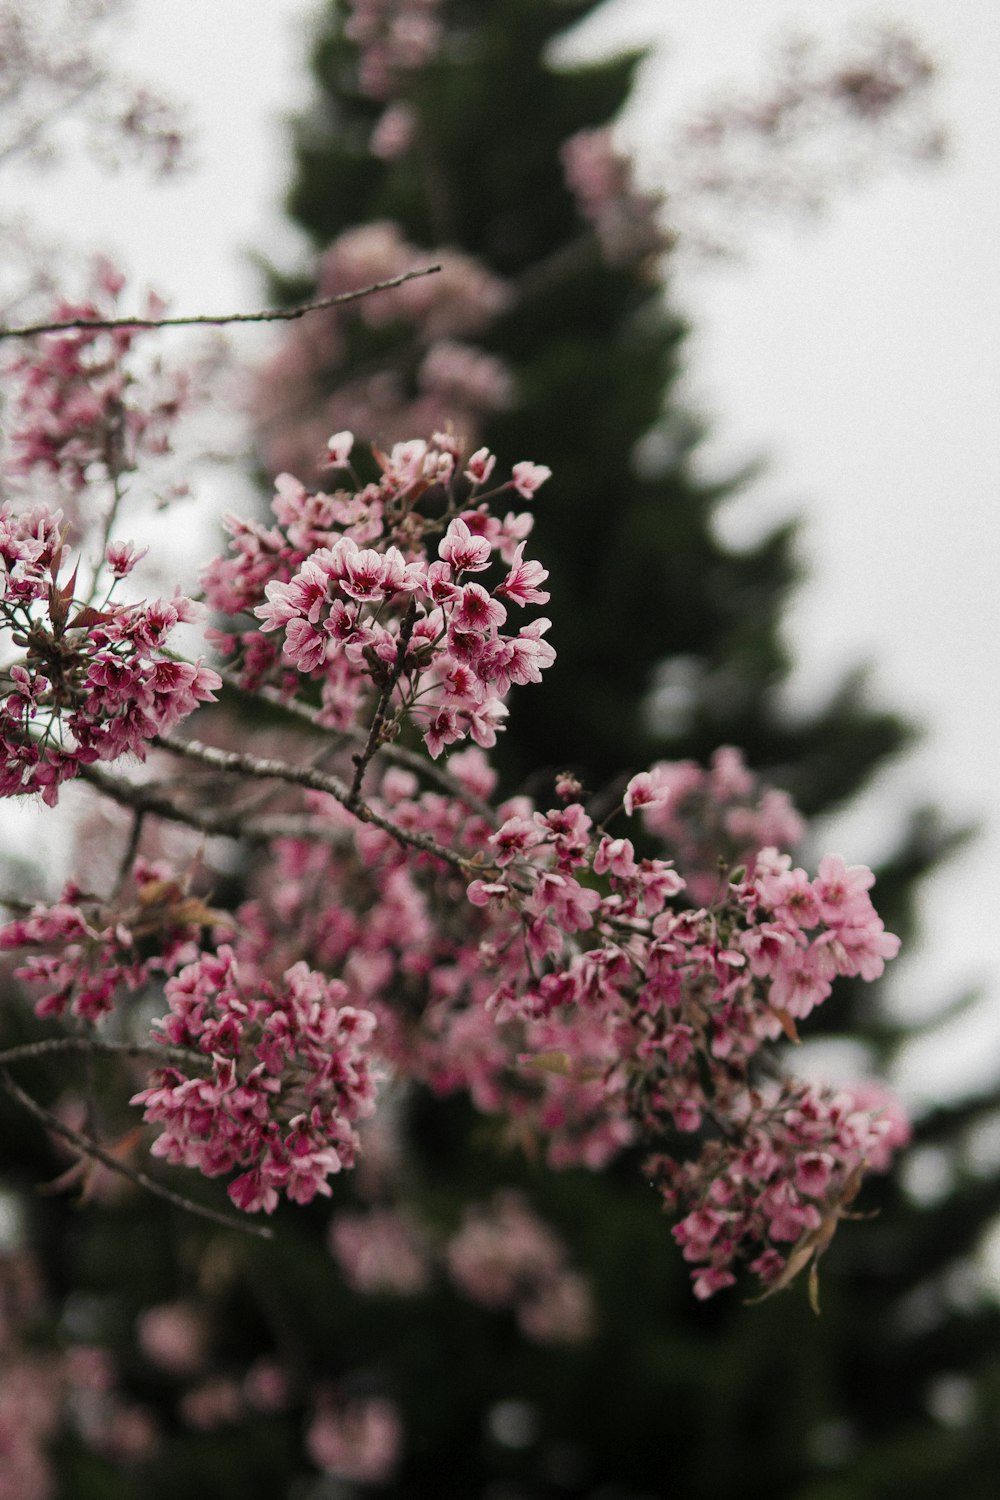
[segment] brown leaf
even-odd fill
[[[185,885],[174,879],[149,879],[138,888],[138,900],[141,907],[146,908],[156,905],[168,905],[176,903],[185,893]]]
[[[78,610],[72,619],[68,621],[66,628],[71,629],[82,628],[105,623],[114,618],[114,611],[98,610],[88,605]]]
[[[544,1072],[566,1077],[572,1076],[572,1060],[566,1051],[552,1050],[539,1053],[525,1060],[527,1065]]]
[[[778,1020],[787,1039],[795,1044],[800,1044],[800,1038],[797,1031],[794,1019],[788,1011],[776,1006],[770,1006],[771,1012]]]

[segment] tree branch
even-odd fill
[[[348,303],[378,292],[395,288],[410,280],[439,272],[440,266],[436,264],[406,272],[394,278],[372,284],[357,290],[334,295],[284,309],[266,309],[251,313],[237,313],[222,315],[196,315],[155,318],[127,317],[105,319],[81,317],[17,327],[0,327],[0,339],[33,337],[43,334],[75,330],[155,329],[182,326],[218,326],[241,323],[260,323],[297,320],[309,313]]]
[[[158,735],[151,740],[153,744],[185,758],[218,770],[239,773],[263,779],[274,779],[331,795],[361,821],[379,827],[399,843],[440,859],[465,877],[477,866],[427,835],[403,829],[362,801],[351,803],[351,791],[340,778],[308,767],[297,767],[282,761],[218,749],[193,740],[181,740],[172,736]]]
[[[152,1042],[144,1043],[116,1042],[81,1036],[68,1036],[41,1039],[34,1042],[21,1044],[0,1051],[0,1067],[71,1051],[133,1057],[148,1056],[171,1061],[209,1063],[211,1058],[187,1048],[162,1046]]]
[[[397,743],[389,742],[380,747],[381,758],[412,771],[419,776],[433,782],[444,791],[461,801],[495,827],[498,821],[495,808],[466,788],[456,776],[424,755]],[[362,745],[366,738],[359,730],[333,730],[321,722],[320,711],[304,703],[285,697],[278,688],[262,685],[250,690],[242,685],[236,673],[212,663],[227,688],[252,701],[258,699],[328,736],[332,734],[346,741]]]
[[[361,803],[361,790],[366,769],[381,745],[386,718],[393,693],[399,681],[416,621],[416,604],[412,597],[400,625],[395,662],[386,673],[364,748],[352,758],[355,766],[355,773],[348,795],[346,806],[353,812]],[[371,665],[378,666],[378,661],[373,652]]]
[[[18,1086],[4,1069],[0,1068],[0,1086],[30,1114],[50,1130],[63,1137],[81,1154],[97,1161],[110,1170],[118,1173],[142,1188],[186,1211],[231,1229],[264,1239],[274,1239],[274,1231],[269,1227],[246,1222],[191,1200],[158,1182],[140,1170],[129,1166],[104,1149],[96,1141],[66,1124]]]
[[[79,776],[98,791],[112,800],[141,814],[150,814],[168,821],[181,823],[209,837],[225,837],[238,838],[245,835],[246,829],[235,814],[184,808],[156,788],[114,777],[95,766],[80,765]]]

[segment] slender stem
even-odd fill
[[[412,598],[401,621],[395,660],[385,677],[363,750],[354,756],[355,774],[350,788],[346,805],[352,811],[360,805],[361,791],[366,769],[381,745],[386,717],[393,693],[399,681],[417,617],[415,602]],[[373,655],[373,664],[378,664]]]
[[[118,871],[111,900],[116,901],[123,889],[134,864],[139,848],[145,815],[145,810],[141,808],[134,808],[128,840],[119,862]]]
[[[413,771],[417,775],[434,782],[494,826],[498,821],[496,811],[488,802],[471,792],[449,771],[416,751],[395,743],[385,743],[380,752],[384,759]],[[360,732],[352,730],[332,730],[320,720],[320,711],[304,703],[283,696],[278,688],[263,685],[251,690],[241,684],[237,674],[214,664],[226,687],[253,701],[257,698],[320,731],[360,745],[363,738]]]
[[[244,836],[246,830],[238,817],[231,813],[183,808],[155,788],[113,777],[95,766],[80,765],[79,776],[104,795],[139,814],[150,814],[168,821],[181,823],[205,835],[236,838]]]
[[[285,762],[211,747],[194,740],[181,740],[169,735],[156,735],[151,743],[193,761],[220,770],[280,781],[329,794],[346,807],[361,821],[379,827],[402,845],[411,847],[440,859],[465,876],[472,867],[469,861],[427,835],[403,829],[362,801],[350,804],[351,791],[340,778],[308,767],[296,767]]]
[[[0,1066],[33,1060],[51,1055],[74,1051],[90,1054],[102,1054],[135,1057],[148,1056],[167,1061],[207,1063],[211,1059],[191,1049],[161,1045],[151,1042],[145,1043],[115,1042],[97,1038],[78,1036],[39,1039],[34,1042],[21,1044],[0,1051]]]
[[[393,289],[410,280],[439,272],[440,266],[435,264],[409,271],[393,278],[371,284],[363,288],[322,298],[285,309],[275,308],[249,313],[237,313],[222,315],[198,315],[152,318],[148,317],[92,318],[81,317],[16,327],[0,327],[0,339],[33,337],[43,334],[75,330],[153,329],[182,326],[222,325],[296,320],[309,313],[351,302],[380,291]]]
[[[244,1222],[232,1216],[200,1204],[168,1188],[138,1169],[131,1167],[107,1151],[90,1137],[70,1127],[19,1087],[4,1069],[0,1068],[0,1086],[29,1113],[48,1129],[60,1135],[85,1156],[97,1161],[110,1170],[118,1173],[140,1187],[186,1211],[231,1229],[264,1239],[274,1239],[274,1231],[268,1227]]]

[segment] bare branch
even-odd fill
[[[457,798],[495,827],[498,820],[495,808],[472,792],[452,773],[426,756],[404,746],[390,742],[382,745],[379,753],[383,759],[410,770],[422,778],[432,781],[442,790]],[[294,699],[288,699],[279,689],[265,685],[250,690],[242,685],[237,674],[213,663],[227,688],[252,701],[258,699],[328,736],[333,735],[347,742],[363,745],[366,737],[356,730],[333,730],[320,720],[320,711]]]
[[[287,308],[266,309],[251,313],[237,313],[222,315],[198,315],[169,317],[73,318],[17,327],[0,327],[0,339],[35,337],[43,334],[75,330],[156,329],[181,326],[221,326],[230,324],[257,323],[297,320],[312,312],[351,302],[381,291],[393,289],[411,280],[439,272],[440,266],[436,264],[409,271],[393,278],[358,289]]]
[[[171,736],[158,735],[151,742],[157,746],[214,769],[280,781],[329,794],[346,807],[361,821],[379,827],[399,843],[438,858],[466,877],[476,866],[428,836],[401,828],[362,801],[352,803],[350,790],[341,779],[310,767],[297,767],[282,761],[218,749],[193,740],[181,740]]]
[[[95,766],[83,765],[79,770],[80,777],[110,799],[141,814],[150,814],[168,821],[181,823],[209,837],[215,836],[237,838],[244,836],[246,831],[239,818],[232,813],[183,808],[157,788],[111,776]]]
[[[181,806],[159,789],[113,777],[93,766],[80,768],[80,777],[109,799],[142,815],[149,815],[185,826],[205,836],[239,839],[251,844],[267,844],[278,838],[290,838],[334,845],[341,845],[345,837],[342,826],[325,822],[313,815],[277,814],[246,818],[236,813],[214,813]],[[0,904],[25,914],[31,913],[33,903],[8,897],[0,897]]]
[[[386,718],[393,693],[399,681],[416,621],[416,604],[412,597],[400,625],[396,657],[391,669],[385,671],[380,693],[364,749],[353,757],[355,772],[346,805],[351,812],[360,805],[362,787],[366,769],[383,742],[383,737],[386,727]],[[380,665],[373,652],[370,664],[374,669]]]
[[[165,1186],[138,1169],[129,1166],[107,1151],[91,1138],[66,1124],[18,1086],[4,1069],[0,1069],[0,1086],[29,1113],[48,1129],[63,1137],[83,1155],[97,1161],[110,1170],[118,1173],[142,1188],[186,1211],[228,1228],[263,1239],[274,1239],[274,1230],[266,1226],[249,1223],[195,1202]]]
[[[209,1063],[212,1059],[190,1049],[148,1043],[113,1042],[98,1038],[79,1036],[69,1036],[42,1039],[0,1050],[0,1067],[67,1052],[141,1057],[146,1056],[168,1061]]]

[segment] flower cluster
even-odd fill
[[[440,45],[442,28],[439,16],[440,0],[351,0],[349,17],[344,32],[359,48],[359,79],[363,91],[373,98],[384,99],[393,93],[399,75],[422,67],[432,58]]]
[[[633,778],[625,797],[625,812],[641,811],[644,825],[673,855],[684,874],[692,899],[708,906],[719,891],[720,869],[753,868],[758,850],[770,847],[789,849],[801,844],[806,826],[786,792],[770,787],[761,789],[736,748],[726,745],[715,751],[708,768],[691,761],[656,763],[649,771]]]
[[[575,198],[582,216],[592,224],[603,252],[610,264],[629,264],[660,256],[672,247],[673,237],[659,223],[663,202],[663,194],[641,191],[634,181],[634,164],[630,156],[615,146],[610,128],[581,130],[564,142],[560,154],[567,183]]]
[[[486,1308],[512,1311],[524,1336],[540,1343],[578,1343],[593,1331],[594,1314],[589,1282],[570,1266],[566,1248],[551,1229],[540,1220],[520,1193],[507,1189],[486,1203],[469,1205],[458,1228],[447,1237],[418,1221],[411,1212],[386,1206],[372,1207],[366,1213],[344,1212],[335,1215],[330,1228],[330,1246],[350,1287],[365,1294],[414,1295],[428,1288],[433,1264],[442,1262],[451,1281],[466,1298]]]
[[[510,1191],[498,1194],[489,1205],[470,1205],[458,1231],[447,1246],[447,1267],[457,1286],[472,1300],[488,1308],[512,1308],[524,1335],[540,1343],[577,1343],[591,1335],[594,1314],[587,1280],[569,1268],[565,1249],[553,1232],[537,1218],[520,1194]]]
[[[358,490],[313,495],[289,475],[279,476],[274,510],[278,525],[270,530],[231,522],[231,555],[215,560],[205,575],[206,596],[219,610],[253,610],[262,633],[280,635],[282,656],[269,655],[256,630],[221,639],[230,653],[243,649],[243,680],[254,687],[274,676],[298,691],[304,679],[320,685],[323,724],[343,730],[359,722],[363,702],[374,692],[380,697],[383,739],[393,738],[404,714],[418,721],[431,756],[469,735],[481,746],[492,746],[507,710],[502,702],[512,685],[539,681],[555,652],[543,638],[550,622],[541,618],[505,634],[509,608],[547,602],[544,568],[523,557],[531,516],[510,514],[498,521],[474,495],[493,471],[493,456],[480,449],[459,469],[459,449],[444,433],[430,443],[417,441],[396,445],[381,461],[381,480]],[[529,498],[548,474],[544,466],[521,463],[506,486]],[[343,471],[352,442],[346,432],[331,440],[334,467]],[[478,580],[498,568],[492,587]]]
[[[12,455],[6,469],[10,475],[55,477],[71,497],[100,480],[115,480],[170,450],[172,430],[189,397],[188,380],[183,373],[169,373],[156,361],[139,378],[127,359],[136,339],[136,329],[82,326],[49,334],[28,352],[11,361],[6,372],[17,388],[10,438]],[[97,321],[115,317],[125,279],[107,261],[99,260],[94,267],[92,299],[58,304],[52,311],[52,322]],[[162,302],[150,295],[145,315],[156,318],[162,311]]]
[[[430,1278],[427,1238],[406,1214],[389,1207],[375,1207],[363,1214],[345,1212],[335,1215],[330,1227],[329,1243],[347,1282],[353,1290],[366,1294],[416,1295],[427,1288]]]
[[[712,256],[741,254],[749,222],[777,212],[815,213],[826,205],[834,193],[890,164],[939,160],[946,142],[946,130],[931,115],[931,86],[935,77],[936,63],[919,42],[900,25],[889,22],[868,29],[849,44],[828,48],[816,37],[797,35],[780,48],[765,77],[750,87],[711,96],[672,129],[659,162],[659,178],[667,184],[667,216],[681,253]]]
[[[332,1392],[322,1392],[306,1434],[306,1447],[313,1461],[323,1470],[345,1480],[367,1485],[380,1484],[390,1478],[399,1461],[403,1444],[403,1428],[396,1405],[385,1397],[369,1396],[337,1401]]]
[[[674,906],[685,884],[669,861],[638,858],[630,839],[597,832],[579,803],[543,814],[527,810],[506,819],[491,838],[497,869],[469,885],[469,901],[496,914],[495,932],[479,951],[494,983],[483,1004],[500,1022],[519,1023],[524,1040],[523,1064],[541,1080],[532,1094],[497,1084],[504,1108],[529,1120],[549,1138],[551,1159],[600,1165],[625,1140],[697,1135],[707,1126],[738,1122],[739,1161],[753,1160],[757,1176],[728,1164],[728,1146],[704,1140],[698,1160],[657,1173],[675,1207],[708,1191],[721,1195],[731,1174],[742,1172],[742,1217],[732,1210],[733,1233],[711,1237],[713,1277],[696,1284],[703,1293],[725,1283],[731,1261],[756,1247],[755,1270],[773,1279],[786,1265],[774,1245],[815,1230],[853,1196],[861,1169],[873,1162],[892,1123],[878,1111],[845,1110],[843,1101],[814,1090],[806,1124],[804,1098],[791,1083],[772,1096],[759,1090],[754,1061],[762,1046],[784,1034],[796,1038],[796,1024],[826,998],[837,975],[876,979],[900,945],[884,928],[868,898],[872,872],[827,855],[813,881],[775,848],[759,849],[751,874],[736,870],[709,907]],[[621,811],[670,802],[670,769],[660,768],[630,781]],[[705,1240],[686,1245],[691,1260],[701,1260]],[[713,1206],[722,1214],[730,1200],[719,1197]]]
[[[672,1232],[686,1260],[694,1264],[694,1292],[703,1299],[734,1282],[733,1265],[744,1254],[766,1289],[777,1290],[822,1253],[858,1191],[864,1170],[885,1168],[893,1152],[906,1143],[910,1131],[893,1100],[868,1097],[865,1087],[828,1094],[810,1085],[748,1090],[739,1119],[739,1141],[716,1139],[707,1145],[697,1162],[681,1162],[656,1154],[646,1165],[671,1210],[688,1210]]]
[[[787,798],[761,790],[735,750],[719,750],[710,768],[662,762],[634,776],[601,824],[570,777],[557,778],[561,805],[547,809],[520,795],[493,806],[496,778],[485,756],[503,725],[510,687],[537,682],[554,658],[545,618],[518,616],[548,602],[546,569],[525,554],[533,516],[507,504],[532,501],[550,470],[523,460],[499,483],[487,448],[470,453],[449,430],[374,451],[368,481],[355,470],[353,434],[343,429],[328,439],[318,463],[330,483],[315,491],[287,473],[277,478],[271,524],[227,518],[230,544],[203,572],[205,602],[223,619],[211,636],[242,692],[324,740],[322,756],[303,760],[297,731],[281,729],[277,760],[163,737],[221,686],[220,675],[172,654],[169,633],[194,613],[189,600],[117,603],[113,591],[137,561],[134,546],[106,541],[89,589],[67,570],[60,515],[42,508],[0,512],[0,619],[9,640],[0,723],[3,793],[37,792],[54,804],[61,782],[96,762],[145,757],[150,742],[214,772],[212,797],[230,805],[202,816],[203,785],[147,787],[126,775],[91,777],[142,821],[147,814],[251,839],[268,850],[229,924],[162,866],[128,854],[114,897],[103,901],[69,885],[60,901],[19,916],[0,933],[0,947],[35,949],[18,973],[41,986],[40,1013],[101,1021],[120,995],[165,982],[166,1013],[153,1034],[175,1050],[133,1100],[160,1129],[153,1154],[213,1176],[236,1173],[228,1195],[250,1213],[330,1193],[329,1176],[353,1164],[380,1070],[445,1094],[460,1090],[555,1164],[601,1168],[631,1144],[654,1152],[649,1172],[681,1219],[678,1236],[705,1296],[748,1260],[767,1286],[779,1285],[823,1246],[868,1166],[880,1164],[898,1131],[883,1111],[793,1084],[764,1086],[760,1050],[789,1036],[843,975],[874,980],[898,947],[869,902],[870,872],[828,855],[813,880],[784,853],[803,829]],[[564,1338],[587,1325],[585,1296],[544,1233],[508,1200],[463,1227],[447,1256],[455,1278],[472,1286],[476,1246],[505,1240],[522,1247],[507,1304],[533,1338]],[[82,479],[99,460],[82,448],[66,463]],[[384,1275],[357,1258],[359,1279]]]
[[[196,957],[203,930],[226,926],[225,917],[188,892],[185,882],[175,879],[167,866],[138,858],[131,869],[132,899],[119,898],[112,908],[81,891],[75,882],[68,883],[56,905],[35,905],[29,914],[0,927],[0,951],[26,947],[42,950],[15,969],[16,977],[43,990],[35,1006],[36,1015],[49,1018],[67,1013],[94,1023],[113,1009],[115,996],[123,990],[132,993],[143,991],[155,974],[171,974]]]
[[[243,976],[230,948],[222,944],[215,955],[205,954],[166,983],[167,1015],[155,1025],[156,1034],[171,1046],[189,1049],[209,1067],[209,1076],[189,1076],[175,1065],[159,1069],[152,1084],[131,1100],[144,1106],[146,1120],[164,1126],[153,1145],[153,1154],[216,1177],[239,1167],[246,1168],[228,1187],[230,1199],[243,1210],[274,1212],[281,1192],[300,1204],[330,1193],[327,1177],[353,1165],[357,1146],[355,1123],[374,1108],[374,1081],[367,1050],[376,1022],[370,1013],[346,1004],[346,986],[312,971],[301,961],[284,973],[280,987],[264,981],[257,987]]]
[[[43,1342],[38,1332],[52,1313],[45,1294],[46,1266],[27,1247],[15,1248],[7,1244],[0,1251],[0,1359],[4,1375],[0,1383],[0,1495],[5,1500],[50,1500],[59,1490],[55,1454],[67,1441],[120,1467],[152,1454],[159,1437],[156,1415],[148,1405],[140,1405],[130,1394],[108,1349],[97,1343],[68,1341],[65,1330]]]
[[[430,262],[440,267],[434,275],[415,278],[369,299],[321,311],[288,331],[276,355],[264,368],[254,390],[254,408],[270,472],[285,469],[309,478],[315,472],[316,456],[332,426],[352,428],[368,440],[378,437],[380,445],[451,425],[472,441],[486,416],[509,405],[516,394],[507,364],[479,342],[484,330],[511,305],[513,289],[480,261],[449,246],[426,247],[411,243],[393,221],[378,221],[344,231],[325,251],[318,266],[317,289],[321,297],[342,295],[368,284],[389,280]],[[381,345],[391,338],[399,347],[400,359],[372,374],[358,373],[359,355],[375,336]],[[384,118],[386,125],[398,124],[391,143],[399,148],[402,106],[392,106]]]
[[[338,833],[328,841],[282,840],[272,880],[237,915],[252,960],[282,962],[299,950],[361,994],[379,1019],[378,1047],[394,1073],[422,1079],[442,1094],[467,1089],[480,1110],[508,1118],[519,1137],[544,1143],[551,1164],[602,1167],[630,1143],[680,1143],[649,1170],[673,1208],[693,1213],[703,1194],[734,1171],[712,1134],[727,1121],[740,1141],[756,1141],[760,1194],[745,1180],[740,1230],[713,1242],[712,1278],[699,1265],[697,1291],[714,1290],[744,1257],[770,1282],[782,1273],[788,1245],[777,1230],[831,1223],[854,1190],[862,1165],[879,1168],[902,1135],[882,1100],[857,1102],[844,1126],[842,1099],[814,1090],[808,1152],[824,1155],[825,1174],[813,1172],[811,1209],[803,1218],[798,1154],[787,1120],[800,1103],[796,1085],[762,1095],[758,1075],[760,1049],[789,1035],[827,995],[837,974],[875,979],[899,947],[870,906],[871,872],[828,855],[812,881],[775,847],[748,847],[751,830],[796,834],[801,823],[784,801],[776,808],[731,751],[698,776],[696,798],[682,795],[695,781],[693,767],[660,765],[631,779],[618,813],[651,823],[669,817],[676,844],[694,855],[692,879],[706,879],[706,847],[695,839],[706,786],[715,785],[719,828],[729,826],[744,865],[725,877],[716,865],[708,905],[693,906],[684,876],[670,860],[639,855],[631,839],[598,828],[578,801],[542,813],[521,796],[500,805],[493,825],[474,809],[494,788],[481,751],[469,750],[449,760],[461,780],[453,797],[421,791],[412,771],[390,768],[368,802],[379,815],[470,860],[476,848],[488,850],[488,866],[469,883],[466,916],[455,909],[465,882],[437,859],[414,862],[384,828],[357,826],[330,797],[311,798],[312,817]]]
[[[195,618],[195,605],[183,596],[128,605],[112,601],[115,582],[130,571],[136,556],[129,544],[107,544],[104,566],[111,579],[103,598],[99,597],[101,573],[89,591],[77,590],[78,567],[63,578],[64,550],[61,513],[43,507],[19,512],[7,503],[0,510],[0,689],[6,691],[0,710],[0,797],[39,792],[49,806],[57,802],[59,785],[87,765],[131,755],[143,759],[150,740],[176,726],[221,686],[221,678],[202,664],[179,661],[169,649],[169,636],[178,624]]]

